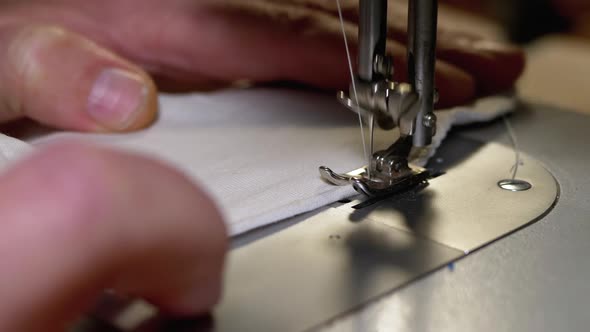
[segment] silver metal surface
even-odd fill
[[[377,117],[379,126],[383,129],[389,130],[399,126],[402,136],[408,136],[413,134],[415,121],[419,108],[417,107],[419,102],[418,97],[412,86],[406,83],[398,83],[382,81],[370,84],[359,82],[355,85],[360,108],[356,104],[345,92],[341,91],[337,94],[337,99],[350,110],[365,117],[372,116]]]
[[[387,0],[360,0],[359,29],[359,51],[357,76],[352,77],[350,92],[355,97],[354,102],[343,92],[338,93],[338,100],[348,108],[358,113],[362,117],[371,117],[371,124],[375,118],[382,129],[400,128],[400,135],[396,142],[387,150],[370,156],[369,168],[367,172],[370,176],[366,179],[354,179],[358,187],[368,189],[360,191],[367,193],[388,191],[382,187],[388,183],[396,184],[404,178],[412,175],[407,163],[409,151],[412,147],[424,147],[430,145],[436,130],[436,117],[433,112],[437,96],[434,79],[438,4],[437,0],[411,0],[408,9],[408,73],[409,83],[401,83],[393,82],[393,61],[386,53],[387,31]],[[372,178],[373,174],[378,174],[377,180]],[[385,170],[380,172],[379,165]]]
[[[436,43],[438,4],[438,0],[410,0],[413,3],[410,20],[414,20],[413,29],[414,32],[412,50],[413,49],[414,78],[413,82],[411,82],[419,96],[420,103],[418,112],[415,119],[415,129],[413,133],[413,146],[422,147],[431,144],[434,133],[434,127],[425,125],[424,120],[434,111],[435,91],[434,73],[435,71]]]
[[[499,181],[498,186],[503,189],[509,191],[517,192],[524,191],[528,190],[532,188],[532,184],[526,181],[517,179],[506,179],[506,180]]]
[[[319,171],[320,177],[325,181],[336,186],[343,186],[352,185],[357,192],[365,195],[371,198],[387,196],[400,193],[422,185],[427,185],[431,175],[429,171],[423,168],[414,166],[410,166],[405,158],[394,159],[401,154],[388,151],[380,151],[375,154],[370,167],[363,167],[354,171],[344,174],[340,174],[336,173],[326,166],[320,166]],[[406,142],[409,154],[410,143],[408,139]]]
[[[505,191],[497,186],[498,181],[509,174],[514,154],[511,149],[495,144],[485,145],[472,140],[451,139],[446,150],[441,152],[444,157],[443,167],[450,167],[447,174],[432,181],[431,186],[417,195],[410,195],[383,202],[373,208],[361,210],[351,209],[355,202],[332,207],[274,235],[236,249],[230,254],[224,301],[216,312],[216,331],[304,331],[360,307],[368,301],[402,286],[419,277],[538,219],[550,210],[557,198],[558,188],[555,180],[537,161],[525,155],[520,175],[535,185],[531,190],[519,193]]]
[[[523,104],[510,119],[518,136],[520,150],[533,156],[547,167],[560,183],[560,198],[553,210],[539,221],[518,232],[464,258],[454,264],[452,269],[442,269],[361,309],[325,325],[316,331],[327,332],[391,331],[408,332],[436,331],[457,332],[587,331],[590,324],[588,309],[590,302],[590,262],[586,257],[590,249],[590,179],[587,175],[590,155],[584,148],[584,142],[590,141],[590,116],[545,106]],[[455,137],[467,137],[480,141],[492,141],[511,146],[504,124],[499,120],[492,124],[455,131]]]
[[[231,252],[226,278],[225,298],[216,312],[216,331],[279,331],[286,332],[304,331],[330,319],[358,307],[369,300],[409,281],[462,255],[462,252],[422,239],[380,223],[369,221],[359,223],[351,222],[349,214],[334,207],[324,212],[271,237]]]
[[[360,0],[359,9],[360,16],[359,23],[359,45],[358,68],[358,74],[360,79],[366,82],[370,82],[380,79],[380,75],[375,73],[375,65],[379,60],[385,56],[387,33],[387,14],[388,0]]]
[[[438,152],[445,160],[436,166],[448,170],[446,174],[430,181],[430,186],[413,201],[402,200],[394,202],[385,201],[364,211],[363,215],[367,218],[413,233],[436,242],[465,252],[469,252],[542,216],[555,202],[559,191],[557,183],[550,173],[539,163],[525,154],[521,155],[522,164],[519,170],[518,176],[534,186],[531,190],[519,192],[507,191],[497,186],[498,182],[510,175],[514,157],[513,150],[498,144],[483,144],[469,140],[450,138]]]
[[[355,171],[344,174],[340,174],[336,173],[329,168],[324,166],[319,167],[320,176],[323,180],[331,184],[338,186],[344,186],[352,184],[352,183],[355,178],[359,178],[365,174],[367,168],[361,168]]]
[[[429,128],[436,128],[437,120],[436,116],[434,113],[430,113],[426,115],[425,114],[423,121],[424,126],[428,127]]]

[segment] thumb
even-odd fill
[[[121,294],[143,297],[167,312],[183,315],[205,312],[215,304],[221,293],[221,278],[227,241],[224,223],[213,202],[183,174],[159,162],[145,157],[73,142],[63,142],[45,147],[0,174],[0,259],[2,266],[0,277],[0,331],[64,331],[56,328],[66,325],[87,309],[104,289],[114,289]]]
[[[85,131],[126,131],[138,129],[146,126],[154,119],[157,109],[157,97],[155,85],[149,76],[142,70],[81,36],[58,27],[50,26],[22,26],[6,25],[0,28],[0,121],[6,121],[25,116],[47,125],[67,129]]]

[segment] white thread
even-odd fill
[[[361,134],[364,154],[368,164],[367,170],[369,178],[371,177],[370,170],[370,162],[371,156],[367,153],[367,149],[362,114],[361,116],[361,112],[355,81],[355,77],[353,69],[351,57],[349,48],[348,43],[342,11],[340,3],[340,0],[336,0],[340,21],[342,31],[345,45],[347,58],[349,67],[352,85],[355,100],[355,104],[359,119],[361,130]]]
[[[512,166],[511,171],[513,172],[512,176],[512,180],[515,180],[521,162],[520,157],[520,151],[516,134],[511,124],[506,115],[502,117],[508,133],[510,139],[514,149],[515,155],[516,160],[514,165]]]

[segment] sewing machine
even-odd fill
[[[518,133],[522,163],[519,177],[506,180],[507,166],[513,163],[514,152],[502,120],[476,129],[466,128],[455,131],[433,158],[430,166],[447,171],[444,176],[431,179],[432,174],[426,169],[412,167],[407,162],[409,150],[429,144],[434,128],[433,106],[436,99],[433,77],[436,21],[436,0],[415,0],[410,10],[410,45],[420,45],[410,49],[410,82],[390,83],[391,63],[384,54],[385,1],[361,0],[361,20],[359,66],[354,88],[337,96],[346,106],[384,128],[399,127],[401,136],[389,149],[373,154],[367,167],[348,174],[337,174],[324,167],[321,174],[334,185],[352,185],[361,193],[356,199],[341,202],[236,238],[229,259],[224,300],[211,318],[162,326],[165,331],[318,331],[326,332],[393,331],[411,331],[584,330],[588,323],[587,306],[590,265],[575,254],[588,252],[590,179],[586,176],[589,157],[579,151],[579,143],[589,140],[590,117],[538,105],[521,105],[511,122]],[[133,322],[151,309],[134,308],[121,313],[119,322]],[[374,205],[356,208],[368,199]]]
[[[393,82],[392,77],[394,72],[393,59],[386,54],[388,0],[360,0],[358,71],[351,84],[350,93],[340,92],[337,98],[347,107],[358,114],[362,121],[366,118],[369,125],[370,137],[368,157],[368,165],[364,171],[357,172],[353,175],[337,174],[327,167],[320,167],[320,173],[325,180],[336,185],[352,184],[356,190],[370,197],[392,195],[423,183],[432,175],[427,170],[410,167],[408,163],[409,154],[413,147],[423,147],[429,145],[436,130],[436,116],[433,111],[437,96],[434,77],[435,69],[438,2],[431,0],[417,0],[408,2],[408,66],[407,70],[409,82]],[[387,149],[373,154],[373,133],[375,122],[383,129],[399,128],[399,139]]]

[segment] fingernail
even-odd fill
[[[105,70],[99,75],[92,88],[88,100],[88,112],[100,125],[112,130],[122,130],[127,128],[132,125],[139,114],[145,107],[148,90],[145,82],[140,75],[125,70],[112,68]]]

